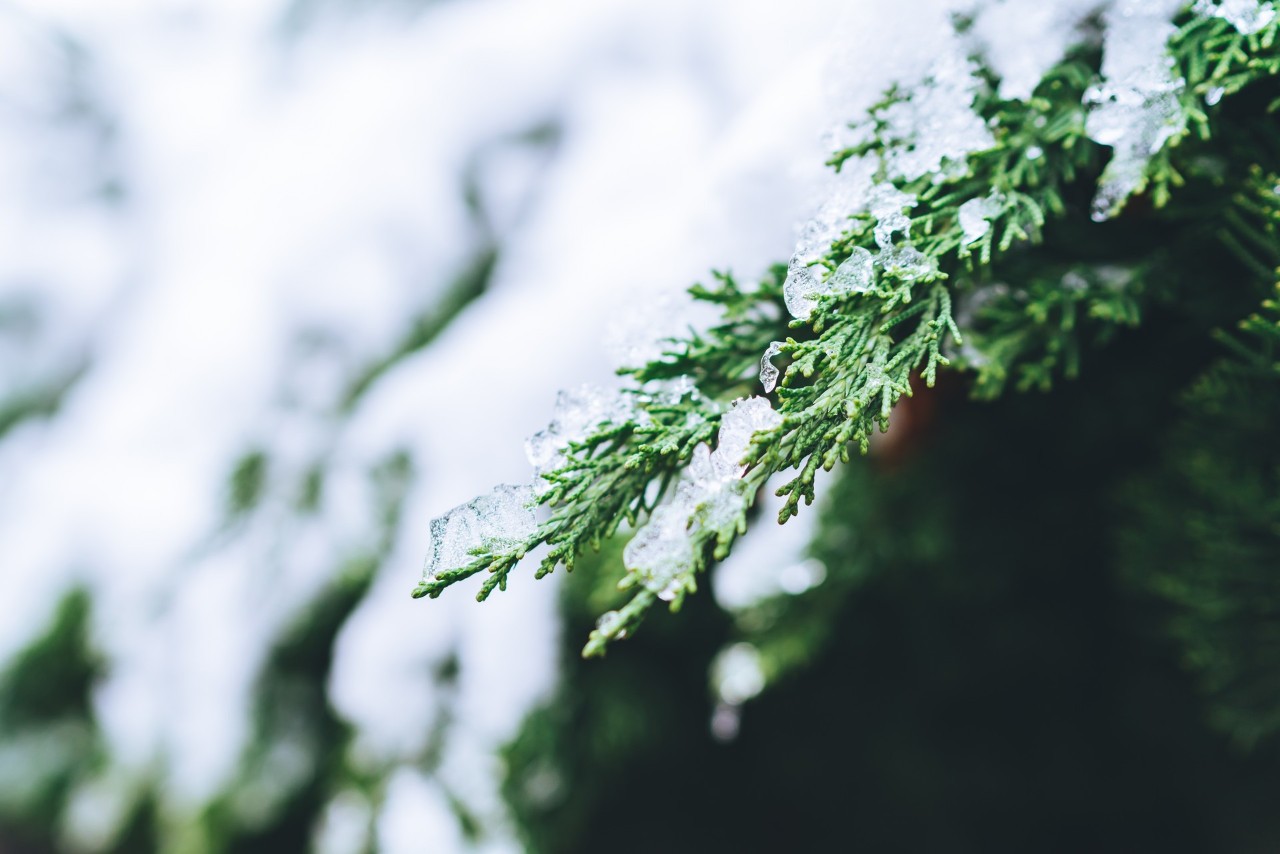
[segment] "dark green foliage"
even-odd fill
[[[1140,333],[1126,333],[1051,396],[1011,396],[992,404],[967,401],[965,389],[943,383],[929,395],[936,414],[900,462],[875,457],[851,464],[836,484],[815,551],[830,573],[825,585],[742,615],[735,630],[715,608],[687,607],[678,618],[655,614],[635,639],[612,650],[608,661],[571,668],[559,696],[531,720],[512,752],[511,794],[535,852],[746,850],[1232,852],[1272,850],[1280,844],[1280,821],[1273,807],[1280,771],[1273,750],[1243,756],[1203,724],[1203,701],[1179,664],[1180,652],[1157,631],[1162,611],[1127,584],[1130,554],[1119,546],[1131,480],[1164,465],[1152,437],[1162,435],[1175,411],[1175,394],[1214,356],[1211,344],[1185,351],[1186,320],[1164,315]],[[768,656],[777,644],[803,650],[807,664],[746,705],[739,740],[720,746],[709,735],[708,662],[722,643],[746,635]],[[582,630],[604,602],[579,591],[599,589],[587,578],[567,587],[570,628]],[[547,779],[559,780],[559,796],[545,797]]]
[[[1255,360],[1227,359],[1213,366],[1190,387],[1161,447],[1161,466],[1134,481],[1129,496],[1135,522],[1123,537],[1126,570],[1133,582],[1168,602],[1167,625],[1182,647],[1184,663],[1197,675],[1212,704],[1213,721],[1247,746],[1280,729],[1280,525],[1280,360],[1275,343],[1280,326],[1270,319],[1270,332]],[[1259,315],[1259,327],[1269,320]]]
[[[566,684],[512,745],[508,793],[535,852],[742,850],[1248,852],[1280,849],[1274,795],[1280,784],[1280,365],[1280,317],[1275,288],[1280,260],[1280,129],[1271,110],[1280,98],[1274,24],[1253,38],[1210,20],[1189,23],[1173,43],[1186,90],[1187,131],[1153,161],[1146,188],[1115,220],[1092,222],[1088,206],[1105,157],[1081,135],[1079,112],[1039,124],[1061,134],[1040,178],[1022,173],[1013,188],[1041,187],[1030,208],[1049,215],[1024,223],[1009,209],[973,253],[958,252],[942,214],[918,216],[911,229],[940,261],[962,340],[941,352],[966,374],[940,372],[936,389],[912,378],[928,363],[915,356],[900,390],[913,395],[890,452],[848,465],[833,486],[813,553],[828,568],[825,584],[798,595],[772,597],[730,615],[690,601],[680,619],[654,617],[604,665],[575,664],[566,646]],[[706,676],[716,651],[743,639],[757,648],[770,688],[746,705],[739,739],[717,746],[708,729],[715,701]],[[822,355],[806,360],[806,347],[861,316],[857,296],[815,315],[814,336],[792,325],[782,410],[821,394]],[[611,546],[567,590],[569,630],[586,631],[594,614],[619,605],[608,581]],[[693,336],[699,354],[671,357],[685,374],[718,353],[718,370],[752,370],[734,337],[760,345],[781,335],[736,321],[732,334]],[[1049,109],[1062,98],[1040,87],[1041,107],[993,104],[1005,133],[1018,134],[1017,109]],[[907,187],[942,209],[981,193],[982,181],[966,191]],[[1057,71],[1060,88],[1087,82],[1089,56]],[[973,174],[998,175],[999,151],[975,155]],[[719,298],[742,318],[752,316],[732,283]],[[1210,109],[1201,97],[1218,85],[1232,95]],[[838,348],[827,374],[858,363]],[[1015,225],[1036,239],[1000,244]],[[867,241],[855,222],[844,251]],[[778,457],[760,440],[760,465]],[[640,378],[665,376],[651,364]]]
[[[8,849],[10,843],[31,851],[51,850],[53,841],[49,836],[67,793],[76,779],[93,771],[101,749],[91,727],[90,692],[102,666],[89,639],[90,600],[87,591],[76,589],[64,597],[46,634],[29,646],[0,678],[0,750],[6,751],[7,763],[18,763],[27,757],[28,767],[10,765],[2,771],[8,775],[23,774],[27,777],[22,800],[0,803],[0,848]],[[41,745],[42,754],[22,753],[23,745]]]

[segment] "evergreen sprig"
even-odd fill
[[[1039,243],[1099,173],[1107,151],[1086,136],[1085,90],[1098,78],[1097,51],[1084,47],[1050,70],[1027,101],[1000,99],[990,78],[980,88],[973,107],[991,127],[993,144],[934,175],[892,181],[888,164],[898,145],[883,116],[912,93],[894,89],[870,111],[863,142],[835,154],[829,165],[844,170],[856,158],[872,158],[877,178],[916,198],[908,238],[925,263],[907,268],[880,260],[874,281],[864,292],[822,295],[807,319],[789,319],[783,298],[787,267],[777,266],[755,287],[745,288],[727,272],[690,293],[721,310],[720,323],[671,341],[662,358],[621,371],[633,379],[633,417],[603,424],[569,448],[567,465],[547,476],[551,486],[541,498],[551,516],[516,546],[476,552],[470,564],[425,578],[413,595],[434,597],[461,579],[488,571],[477,598],[505,587],[511,570],[526,555],[543,548],[536,576],[544,576],[615,534],[624,523],[634,528],[664,500],[700,444],[713,442],[723,411],[716,401],[747,394],[753,387],[761,353],[775,340],[786,363],[774,394],[781,425],[755,435],[744,460],[740,508],[727,518],[692,528],[693,569],[680,579],[670,603],[674,610],[696,586],[696,574],[729,553],[763,484],[780,471],[796,472],[777,492],[785,501],[778,520],[784,522],[813,499],[816,472],[849,459],[851,445],[866,453],[874,430],[888,430],[893,408],[919,378],[927,388],[953,359],[976,374],[975,393],[988,398],[1000,395],[1011,380],[1016,389],[1046,389],[1057,375],[1074,376],[1084,348],[1104,342],[1120,327],[1137,325],[1143,311],[1142,271],[1043,262],[1011,287],[998,281],[1003,261]],[[1188,134],[1207,140],[1213,127],[1205,96],[1216,102],[1280,71],[1279,21],[1245,37],[1219,18],[1188,19],[1168,47],[1185,82],[1180,98],[1185,121],[1149,163],[1144,182],[1149,203],[1160,208],[1186,180],[1177,153]],[[584,655],[601,654],[609,642],[631,633],[658,598],[638,572],[629,569],[619,586],[639,588],[627,606],[606,616],[588,641]],[[873,216],[851,212],[845,232],[815,264],[832,271],[856,252],[878,250]],[[985,232],[976,237],[961,227],[960,207],[975,199],[991,199]],[[654,384],[691,377],[697,390],[672,397]],[[1261,254],[1246,236],[1241,251]],[[1250,320],[1250,332],[1272,327]]]

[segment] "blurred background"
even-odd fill
[[[549,420],[556,389],[609,378],[617,349],[684,320],[670,308],[685,286],[720,264],[754,274],[785,253],[820,161],[819,31],[836,4],[809,0],[783,8],[733,2],[328,0],[47,0],[0,3],[0,664],[0,850],[246,850],[250,839],[321,851],[512,849],[515,831],[500,796],[501,747],[557,682],[557,580],[526,584],[480,608],[465,591],[430,604],[408,598],[428,548],[427,520],[499,482],[528,480],[521,442]]]
[[[481,606],[463,589],[426,603],[408,598],[429,547],[427,520],[499,483],[528,480],[522,440],[548,422],[557,389],[608,380],[617,360],[694,320],[681,293],[715,267],[752,277],[786,256],[821,183],[824,136],[895,80],[925,66],[947,24],[945,3],[667,0],[0,0],[0,852],[800,850],[1280,851],[1275,757],[1234,745],[1205,726],[1205,711],[1146,603],[1119,580],[1107,523],[1132,460],[1142,457],[1150,402],[1127,394],[1134,376],[1185,379],[1136,346],[1123,370],[1085,377],[1073,392],[976,408],[944,385],[897,449],[851,465],[821,504],[786,527],[760,526],[679,617],[656,615],[603,663],[577,659],[594,617],[616,603],[616,546],[563,579],[523,577]],[[795,670],[755,700],[770,672],[753,642]],[[1045,447],[1071,448],[1045,469],[1022,464]],[[1071,422],[1102,395],[1110,418]]]

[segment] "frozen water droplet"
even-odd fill
[[[771,393],[776,386],[779,376],[779,369],[772,364],[771,359],[781,352],[782,342],[775,341],[770,344],[761,358],[760,369],[760,381],[766,393]]]
[[[866,293],[872,289],[874,281],[874,256],[867,250],[861,247],[855,247],[848,258],[836,269],[826,284],[832,293]]]
[[[674,579],[659,590],[656,591],[659,599],[666,602],[670,602],[674,600],[684,586],[679,579]]]
[[[936,270],[936,262],[913,247],[905,246],[890,249],[883,252],[878,256],[877,261],[885,272],[905,282],[917,281],[933,274]]]
[[[785,304],[792,316],[802,320],[809,319],[816,304],[816,296],[823,292],[823,287],[811,267],[799,263],[793,258],[783,287]]]
[[[746,468],[741,461],[746,454],[755,433],[776,428],[782,423],[782,415],[774,410],[766,397],[751,397],[735,401],[732,408],[722,416],[713,463],[722,474],[727,475],[731,472],[733,478],[741,477]]]
[[[1043,157],[1044,153],[1042,148],[1033,144],[1026,149],[1026,157],[1031,160],[1037,160]]]
[[[1225,87],[1213,87],[1206,92],[1205,97],[1205,103],[1210,106],[1214,106],[1220,102],[1225,93]]]

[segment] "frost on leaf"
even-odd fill
[[[481,549],[496,553],[517,547],[534,532],[536,527],[534,490],[529,486],[498,485],[488,494],[454,508],[431,522],[432,551],[424,569],[424,580],[433,580],[442,572],[463,567],[474,559],[473,552]]]
[[[534,488],[540,496],[553,485],[543,476],[564,467],[568,460],[566,453],[571,443],[583,440],[594,429],[603,424],[624,421],[633,417],[634,409],[629,399],[616,392],[609,392],[591,385],[584,385],[573,391],[562,390],[558,393],[552,420],[546,428],[530,437],[525,444],[526,454],[534,470]]]
[[[1222,0],[1216,3],[1211,0],[1197,0],[1193,8],[1194,13],[1203,16],[1212,16],[1225,20],[1231,24],[1242,34],[1251,35],[1260,31],[1275,20],[1277,13],[1273,3],[1254,0]]]
[[[1106,14],[1107,27],[1103,47],[1102,81],[1085,92],[1085,102],[1090,108],[1085,130],[1096,143],[1113,147],[1113,155],[1101,177],[1092,208],[1092,219],[1100,222],[1117,214],[1129,196],[1143,187],[1150,158],[1185,127],[1185,117],[1178,97],[1186,82],[1174,76],[1174,61],[1165,48],[1174,31],[1171,19],[1182,4],[1174,0],[1122,0]]]
[[[640,528],[624,550],[624,562],[627,568],[637,574],[644,586],[665,600],[672,600],[685,586],[698,561],[694,538],[698,533],[713,533],[733,524],[748,502],[740,480],[747,469],[744,460],[755,432],[776,428],[783,420],[764,397],[740,399],[723,415],[714,452],[705,445],[697,446],[689,466],[682,474],[671,500],[655,509],[647,523]]]

